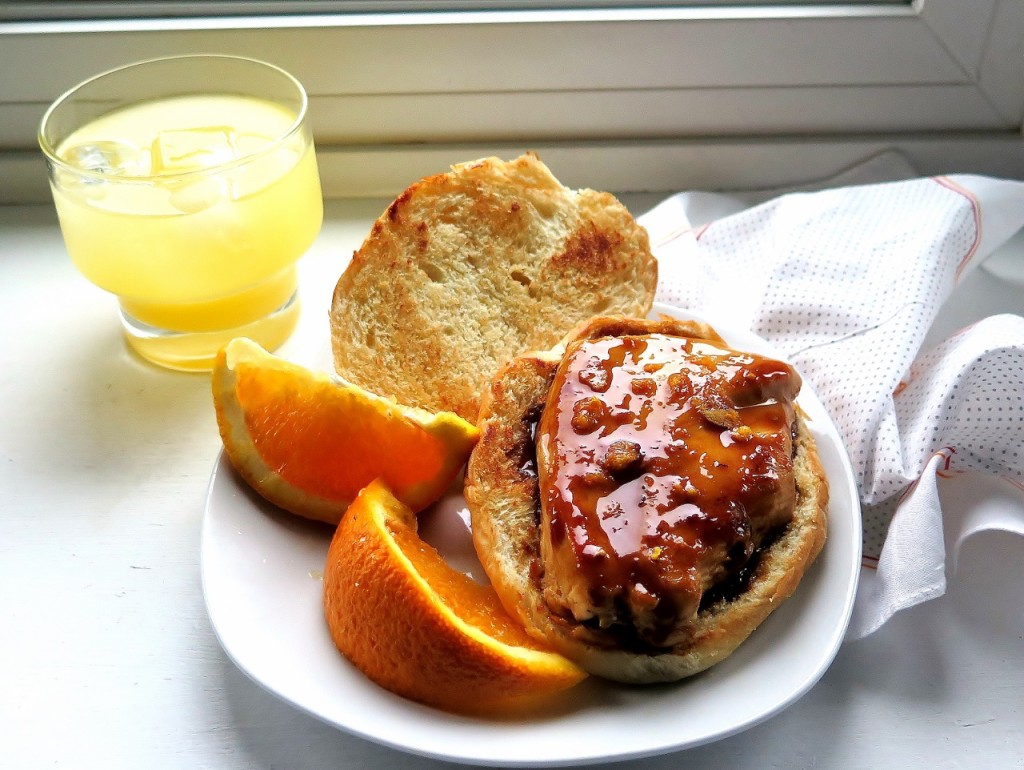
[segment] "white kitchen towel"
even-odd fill
[[[926,351],[921,346],[942,305],[964,275],[1024,226],[1024,183],[969,175],[954,175],[785,194],[751,206],[765,195],[735,196],[696,192],[676,194],[639,218],[649,233],[660,271],[657,300],[729,320],[730,325],[746,328],[771,341],[797,366],[828,408],[850,454],[863,507],[864,557],[861,582],[847,639],[870,635],[894,613],[945,592],[947,548],[957,549],[962,538],[983,528],[1024,532],[1024,318],[1006,315],[989,317]],[[937,483],[971,483],[977,473],[999,481],[1011,494],[970,522],[944,522]]]

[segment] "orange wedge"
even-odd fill
[[[585,677],[585,673],[569,660],[538,645],[502,608],[495,592],[449,567],[437,551],[417,537],[415,514],[392,495],[383,482],[375,481],[361,492],[338,527],[330,546],[324,573],[324,609],[329,630],[337,647],[355,666],[380,685],[407,698],[454,711],[482,712],[530,701],[570,687]]]
[[[433,413],[402,405],[274,356],[249,339],[234,339],[218,354],[212,376],[213,397],[218,425],[227,456],[243,478],[266,499],[286,510],[304,517],[336,524],[361,489],[377,477],[383,478],[401,501],[418,512],[441,496],[459,473],[479,435],[475,426],[452,413]]]

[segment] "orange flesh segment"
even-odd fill
[[[429,585],[441,602],[463,621],[505,644],[537,650],[547,649],[536,643],[505,611],[493,589],[475,582],[472,578],[451,568],[434,548],[423,541],[410,528],[397,526],[389,520],[388,530],[398,547],[409,560],[415,570]]]
[[[469,713],[520,707],[576,685],[586,674],[577,666],[533,641],[504,611],[491,587],[480,585],[447,565],[439,553],[417,536],[415,515],[378,480],[363,490],[343,517],[331,542],[324,571],[324,611],[333,642],[348,660],[379,685],[412,700],[460,712]]]
[[[414,424],[389,416],[389,410],[335,391],[326,383],[315,383],[310,388],[296,389],[294,376],[285,371],[272,371],[241,362],[235,366],[236,386],[239,400],[246,404],[246,425],[256,446],[268,467],[294,486],[331,499],[346,497],[380,474],[380,457],[397,458],[388,471],[389,485],[398,492],[442,473],[445,450],[439,441]],[[304,458],[301,463],[288,463],[291,456]]]

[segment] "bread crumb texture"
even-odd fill
[[[612,194],[590,190],[571,190],[560,183],[534,154],[526,154],[507,163],[494,157],[455,166],[450,172],[424,178],[398,196],[376,222],[336,286],[330,316],[335,367],[340,376],[371,391],[431,410],[449,410],[475,422],[482,392],[501,366],[518,353],[552,347],[577,323],[596,314],[646,315],[651,309],[657,280],[657,263],[651,253],[647,233]]]

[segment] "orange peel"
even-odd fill
[[[251,340],[238,337],[218,352],[212,376],[212,391],[218,426],[228,459],[250,486],[275,505],[303,517],[336,524],[361,489],[378,477],[383,479],[403,503],[418,512],[439,498],[457,476],[479,436],[476,427],[451,412],[433,413],[398,403],[272,355]]]
[[[577,684],[587,675],[577,665],[541,645],[504,611],[494,591],[449,567],[437,551],[418,538],[414,513],[394,497],[382,481],[375,481],[362,491],[344,517],[331,542],[324,572],[324,612],[334,644],[353,664],[379,685],[412,700],[454,711],[483,712],[525,702],[531,703]]]

